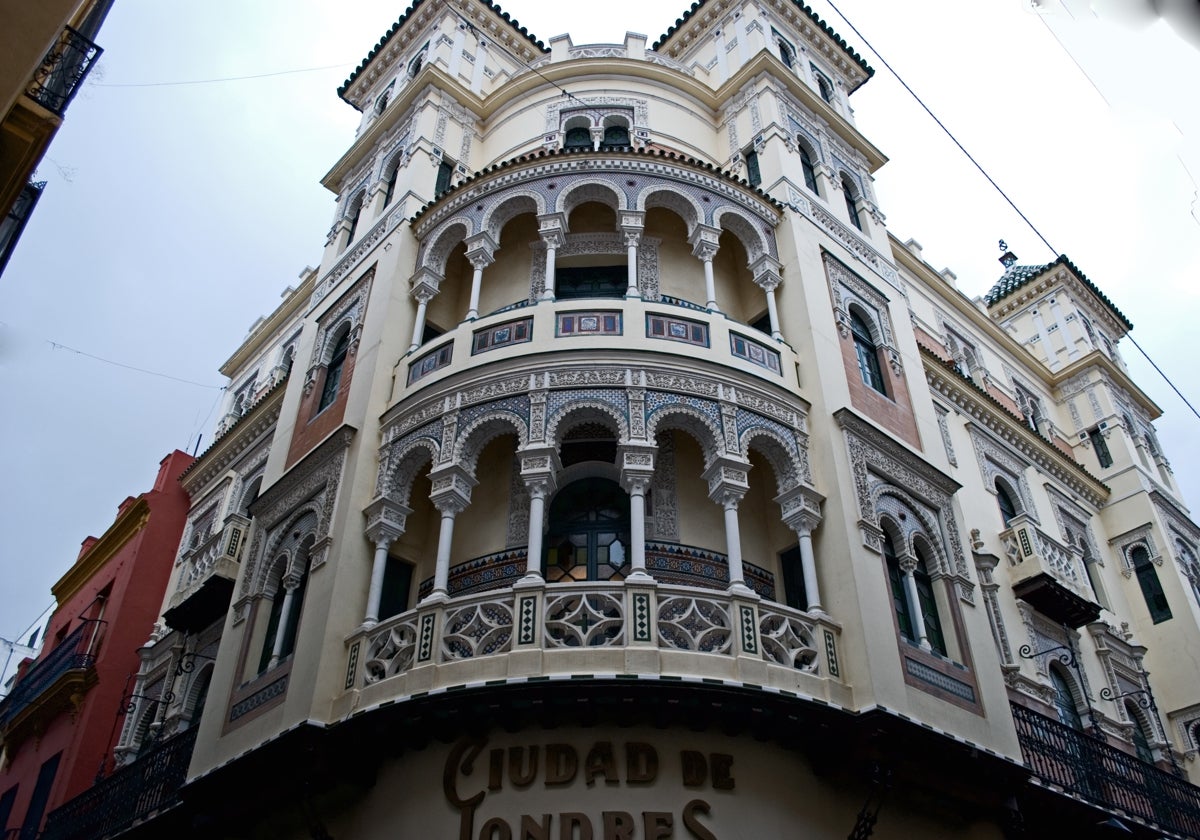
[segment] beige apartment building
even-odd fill
[[[358,133],[323,181],[339,201],[319,269],[307,270],[221,369],[231,382],[216,441],[181,479],[193,504],[158,632],[148,641],[117,751],[126,767],[50,820],[51,836],[139,836],[529,839],[1200,836],[1200,675],[1200,538],[1153,432],[1159,409],[1129,376],[1118,347],[1130,321],[1070,259],[1025,266],[1008,252],[975,299],[888,231],[871,182],[887,158],[856,127],[849,99],[874,71],[801,2],[699,1],[656,41],[630,32],[622,44],[576,46],[566,34],[543,44],[488,0],[418,0],[380,40],[338,93],[363,115]],[[117,790],[143,790],[156,785],[137,805],[117,808]]]

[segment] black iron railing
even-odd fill
[[[69,671],[90,669],[94,664],[105,622],[98,620],[85,620],[45,657],[30,667],[0,704],[0,728],[4,727],[22,711],[37,700],[40,695],[58,679]]]
[[[2,275],[12,253],[46,185],[45,181],[30,181],[23,188],[12,208],[0,221],[0,275]]]
[[[196,740],[197,728],[192,728],[155,746],[131,763],[119,769],[86,791],[50,813],[41,840],[93,840],[114,834],[147,817],[177,804]]]
[[[27,95],[44,107],[61,117],[91,68],[102,52],[101,48],[68,25],[64,29],[35,72],[27,91]]]
[[[1020,706],[1013,706],[1013,713],[1017,732],[1025,760],[1038,779],[1109,809],[1114,809],[1175,834],[1200,838],[1200,789],[1097,738]]]

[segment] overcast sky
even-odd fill
[[[85,536],[105,531],[123,497],[150,489],[160,459],[172,449],[208,446],[224,381],[217,372],[257,317],[272,310],[306,265],[318,265],[335,200],[318,182],[352,140],[359,114],[335,96],[337,87],[406,8],[383,0],[205,0],[118,0],[98,40],[106,52],[75,102],[37,175],[49,184],[0,283],[0,470],[5,479],[0,520],[0,637],[14,638],[51,602],[50,587],[71,565]],[[1198,110],[1187,92],[1200,74],[1200,54],[1165,25],[1082,20],[1062,39],[1083,66],[1100,56],[1090,82],[1045,24],[1045,13],[1066,21],[1057,0],[1042,0],[1043,17],[1029,10],[1028,0],[834,0],[863,36],[856,35],[823,0],[812,7],[877,69],[876,76],[852,98],[859,127],[891,160],[876,176],[879,199],[893,235],[920,240],[929,263],[956,271],[963,292],[979,296],[999,277],[997,239],[1004,238],[1025,264],[1055,258],[912,101],[862,40],[868,40],[953,131],[1053,245],[1072,259],[1136,325],[1134,335],[1195,405],[1200,397],[1195,319],[1200,291],[1200,214],[1196,202]],[[502,6],[542,40],[569,31],[576,44],[621,42],[627,29],[658,38],[689,5],[685,0],[608,0],[602,5],[511,0]],[[1200,422],[1125,340],[1120,346],[1135,378],[1166,413],[1157,428],[1188,499],[1200,500]],[[142,373],[57,348],[50,342],[182,380]],[[171,84],[331,67],[330,69],[203,84]]]

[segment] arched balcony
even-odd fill
[[[772,205],[746,186],[699,166],[639,154],[577,153],[533,160],[481,177],[427,210],[413,225],[422,245],[412,288],[418,307],[412,352],[398,363],[391,408],[383,415],[379,478],[364,532],[375,549],[361,627],[348,640],[347,684],[361,705],[428,688],[532,674],[634,673],[718,678],[796,691],[832,702],[849,700],[837,663],[838,626],[821,608],[818,566],[813,544],[822,498],[811,484],[805,404],[796,397],[796,357],[780,336],[773,292],[780,279],[772,230],[778,215]],[[430,323],[448,331],[424,343]]]

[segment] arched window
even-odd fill
[[[1143,720],[1136,705],[1128,700],[1125,700],[1125,712],[1134,725],[1132,740],[1137,756],[1140,760],[1149,764],[1154,764],[1154,755],[1150,744],[1150,740],[1146,731]]]
[[[762,179],[758,156],[754,150],[748,150],[745,154],[745,158],[747,178],[748,183],[753,187],[761,185]]]
[[[1069,679],[1054,664],[1049,667],[1049,675],[1054,694],[1053,700],[1059,721],[1075,730],[1082,731],[1083,727]]]
[[[871,331],[863,317],[856,312],[850,311],[850,324],[860,373],[863,382],[877,392],[886,395],[886,390],[878,358],[878,350],[871,335]]]
[[[214,666],[209,665],[196,677],[188,694],[188,704],[190,708],[187,711],[188,727],[198,726],[205,707]]]
[[[864,230],[860,216],[857,206],[857,195],[853,182],[847,174],[843,173],[840,180],[849,218],[854,227],[860,231]]]
[[[298,556],[289,566],[297,570],[295,586],[288,590],[287,581],[289,564],[284,557],[275,573],[274,595],[270,603],[270,610],[259,665],[259,674],[290,656],[294,652],[299,623],[308,579],[309,552],[315,539],[310,533],[298,547]]]
[[[567,129],[565,134],[564,143],[564,149],[592,149],[593,145],[590,129],[586,127],[575,127]]]
[[[348,246],[354,240],[359,222],[361,214],[364,197],[363,193],[359,193],[353,200],[346,215],[349,225],[349,231],[346,242]]]
[[[337,397],[349,343],[349,329],[343,332],[335,345],[326,369],[325,379],[317,411],[322,411],[334,402]]]
[[[592,477],[573,482],[559,492],[551,503],[544,561],[545,578],[548,582],[594,580],[623,580],[629,572],[629,496],[616,482],[606,478]]]
[[[819,70],[815,64],[810,63],[810,69],[816,82],[820,95],[827,103],[832,104],[834,96],[834,90],[833,83],[823,72]]]
[[[398,153],[394,159],[390,162],[386,171],[385,192],[383,207],[389,206],[394,196],[395,188],[397,184],[400,165],[400,156]]]
[[[435,196],[439,196],[450,189],[454,171],[454,164],[444,159],[439,165],[435,185]]]
[[[1145,600],[1153,622],[1157,624],[1172,618],[1172,613],[1157,575],[1155,567],[1145,546],[1136,544],[1129,552],[1129,558]]]
[[[629,131],[624,125],[611,125],[605,128],[601,148],[604,149],[610,149],[626,147],[630,145]]]
[[[1017,514],[1018,510],[1011,493],[1003,479],[997,478],[995,481],[995,486],[997,501],[1004,524],[1008,525]]]
[[[819,194],[816,178],[815,168],[812,157],[803,143],[799,143],[799,153],[802,171],[806,187],[815,194]]]

